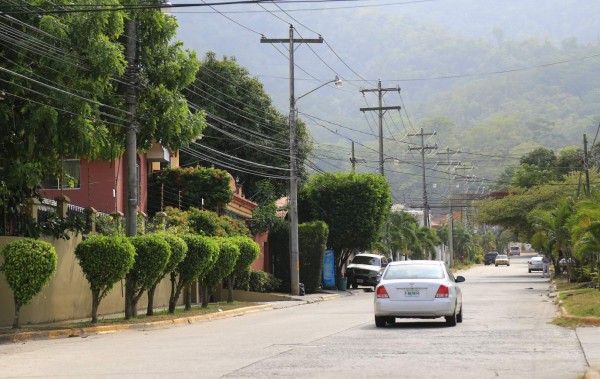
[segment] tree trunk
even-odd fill
[[[151,316],[154,314],[153,309],[153,303],[154,295],[156,288],[157,284],[155,284],[149,289],[147,295],[148,299],[147,312],[147,316]]]
[[[19,322],[19,316],[21,304],[15,297],[14,300],[15,310],[15,314],[13,323],[12,328],[15,329],[19,328],[20,327]]]
[[[92,291],[92,316],[91,323],[95,324],[98,320],[97,319],[97,314],[100,300],[99,299],[99,295],[98,291]]]
[[[201,304],[202,308],[208,308],[209,298],[209,286],[205,285],[206,284],[201,284],[201,288],[200,286],[202,296],[202,300]]]
[[[186,286],[184,292],[185,304],[185,308],[183,308],[187,311],[191,310],[191,284],[190,284]]]
[[[233,298],[233,291],[235,283],[234,274],[233,274],[228,277],[228,294],[227,301],[228,303],[232,303],[234,301]]]
[[[183,283],[178,283],[176,287],[175,292],[172,296],[169,303],[169,313],[173,314],[175,312],[177,300],[179,297],[184,285]]]
[[[125,319],[127,320],[131,318],[133,314],[132,308],[133,298],[133,293],[131,280],[130,278],[126,278],[125,287]]]
[[[176,276],[174,272],[172,272],[170,277],[171,281],[171,293],[169,301],[169,313],[172,314],[174,313],[176,306],[177,299],[179,295],[176,290]]]

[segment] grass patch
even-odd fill
[[[210,303],[206,309],[199,306],[192,306],[191,310],[187,311],[182,308],[177,308],[174,314],[168,313],[168,310],[155,311],[154,316],[147,316],[144,310],[139,311],[138,316],[129,320],[125,320],[124,316],[99,316],[98,323],[93,324],[89,321],[65,322],[61,322],[49,324],[31,325],[22,325],[19,329],[5,328],[0,328],[0,335],[6,335],[26,332],[45,331],[72,329],[79,329],[87,327],[123,324],[139,324],[158,321],[171,320],[181,318],[198,316],[257,305],[257,303],[235,301],[232,303]]]
[[[592,288],[586,288],[584,289],[576,289],[568,292],[560,293],[559,297],[563,301],[563,305],[569,314],[573,316],[584,317],[600,317],[600,291]]]

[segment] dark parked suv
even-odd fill
[[[498,255],[498,252],[494,251],[492,251],[487,253],[486,253],[484,257],[484,265],[486,265],[495,264],[495,260],[497,255]]]
[[[346,274],[348,285],[356,289],[359,285],[375,287],[379,282],[381,273],[388,263],[388,260],[385,256],[373,254],[357,254],[347,267]]]

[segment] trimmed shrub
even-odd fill
[[[300,282],[304,284],[306,293],[312,293],[321,287],[323,266],[323,261],[328,235],[328,227],[326,223],[321,221],[316,221],[299,225],[299,255],[300,269],[299,274]]]
[[[236,273],[235,272],[233,281],[234,283],[234,289],[246,291],[250,291],[250,275],[251,271],[249,267],[247,269],[241,272]]]
[[[160,277],[148,291],[148,298],[147,315],[149,316],[153,315],[153,302],[155,290],[157,285],[167,274],[171,273],[171,298],[173,297],[175,292],[176,272],[177,267],[187,254],[188,248],[184,240],[181,238],[175,235],[167,233],[159,233],[157,235],[163,238],[169,245],[171,250],[171,254],[168,262],[164,269],[162,274]]]
[[[55,248],[49,243],[42,241],[30,239],[21,239],[10,243],[3,248],[1,252],[4,257],[4,262],[0,268],[5,274],[6,279],[13,293],[15,308],[15,316],[13,324],[13,328],[19,328],[19,313],[21,306],[29,303],[35,295],[39,293],[50,280],[52,276],[56,273],[58,258]]]
[[[120,237],[98,236],[93,236],[88,239],[80,243],[76,248],[75,255],[78,260],[84,274],[90,285],[92,293],[92,323],[97,323],[97,312],[100,302],[109,292],[115,283],[124,278],[133,266],[135,258],[135,248],[127,239]]]
[[[181,236],[188,247],[188,252],[183,260],[177,267],[178,280],[174,296],[170,299],[169,308],[169,313],[174,313],[177,300],[183,288],[190,285],[193,282],[204,277],[214,264],[218,258],[219,252],[219,245],[213,238],[202,236],[189,234]],[[186,300],[186,311],[190,308]]]
[[[228,302],[233,302],[233,290],[235,283],[235,274],[245,270],[257,259],[260,254],[260,249],[257,243],[249,237],[243,236],[232,237],[232,239],[239,248],[240,253],[234,269],[228,279]]]
[[[171,254],[171,247],[163,237],[153,234],[131,236],[129,240],[136,250],[136,256],[134,264],[131,270],[126,274],[125,313],[125,318],[128,319],[137,315],[137,304],[143,293],[154,285],[163,275]]]
[[[208,303],[209,289],[222,282],[224,278],[228,277],[233,271],[236,265],[237,260],[240,255],[240,250],[235,241],[230,238],[216,238],[219,245],[220,251],[218,259],[211,269],[201,281],[203,293],[202,300],[202,307],[207,307]]]
[[[253,292],[257,292],[264,293],[271,292],[280,286],[280,280],[276,278],[271,274],[263,271],[255,270],[251,270],[249,273],[249,290]]]

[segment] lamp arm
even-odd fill
[[[298,100],[304,97],[321,88],[328,84],[332,83],[337,81],[339,79],[335,79],[324,83],[308,92],[296,98],[296,100]]]

